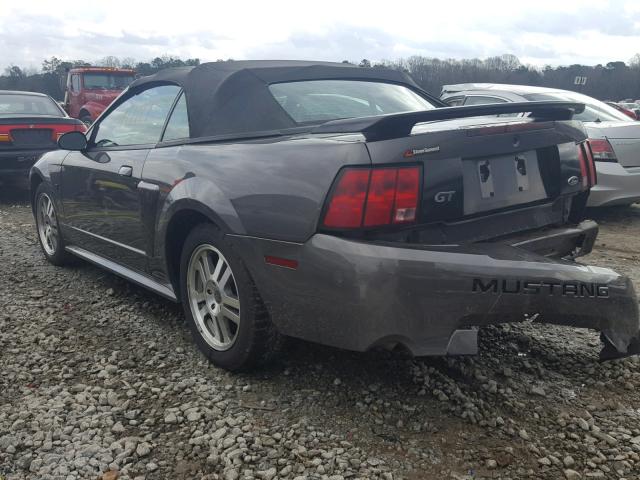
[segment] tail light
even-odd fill
[[[608,140],[604,139],[588,139],[587,144],[591,151],[594,161],[617,162],[617,158],[613,149],[611,145]]]
[[[420,181],[420,167],[416,166],[400,167],[346,168],[340,174],[329,196],[325,215],[323,221],[323,225],[329,228],[352,229],[366,227],[375,227],[410,223],[416,220],[419,201]]]
[[[11,143],[12,141],[11,134],[11,130],[17,127],[10,125],[0,125],[0,143]]]
[[[597,179],[594,158],[588,141],[579,145],[579,158],[583,190],[593,187],[597,183]]]

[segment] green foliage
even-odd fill
[[[411,75],[422,88],[434,94],[439,94],[443,85],[463,83],[495,83],[516,84],[549,87],[577,91],[602,100],[618,100],[627,98],[640,99],[640,54],[633,57],[628,65],[621,61],[610,62],[606,65],[587,66],[579,64],[555,67],[547,66],[541,69],[530,65],[523,65],[515,55],[505,55],[484,59],[465,59],[461,60],[432,58],[416,56],[392,62],[381,62],[384,66],[401,70]],[[587,76],[587,85],[574,85],[575,76]]]
[[[43,92],[58,100],[62,100],[64,96],[64,85],[68,70],[75,67],[92,66],[92,64],[83,60],[63,60],[54,56],[42,62],[41,72],[29,76],[19,67],[13,65],[5,69],[4,75],[0,76],[0,89],[32,91]],[[167,56],[157,57],[149,62],[138,62],[130,57],[120,59],[114,56],[108,56],[94,63],[94,66],[102,66],[128,68],[134,68],[139,75],[150,75],[167,67],[195,66],[201,64],[198,58],[183,60],[175,57]]]
[[[443,85],[472,82],[505,83],[544,86],[578,91],[597,98],[618,100],[626,98],[640,98],[640,54],[636,54],[629,62],[613,61],[606,64],[593,66],[575,65],[539,68],[529,65],[523,65],[515,55],[507,54],[483,59],[443,59],[415,56],[395,61],[385,61],[375,64],[366,58],[356,62],[342,61],[365,68],[380,67],[398,69],[410,74],[421,87],[434,94],[439,94]],[[54,56],[43,61],[41,72],[29,75],[20,67],[13,65],[5,69],[4,74],[0,76],[0,89],[38,91],[46,93],[57,99],[62,99],[64,92],[63,87],[67,70],[77,66],[91,66],[88,62],[81,60],[63,60]],[[130,57],[122,58],[106,56],[94,65],[135,69],[138,75],[144,76],[153,74],[165,68],[200,65],[200,60],[196,58],[183,60],[179,58],[165,55],[141,63]],[[574,86],[575,76],[587,76],[587,85]],[[221,59],[217,61],[234,61]]]

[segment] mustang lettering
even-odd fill
[[[609,298],[609,286],[605,284],[574,282],[537,281],[497,279],[484,280],[476,277],[473,281],[472,291],[483,293],[516,294],[533,294],[560,295],[578,297],[601,298]]]

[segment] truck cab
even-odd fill
[[[71,117],[78,118],[89,126],[107,107],[135,78],[135,71],[131,69],[104,67],[81,67],[69,70],[67,77],[65,89],[64,108]]]

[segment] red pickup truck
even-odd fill
[[[69,70],[65,88],[64,108],[71,117],[78,118],[89,126],[106,108],[135,78],[135,71],[131,69],[104,67],[80,67]]]

